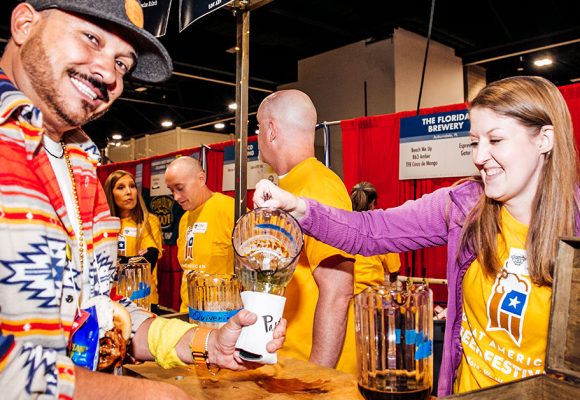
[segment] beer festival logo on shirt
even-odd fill
[[[525,250],[517,249],[512,248],[503,268],[496,278],[487,305],[488,320],[487,331],[505,331],[517,346],[521,346],[524,318],[531,289],[531,283],[527,277],[528,273],[527,266],[527,260]]]
[[[118,254],[123,256],[125,255],[126,247],[126,239],[124,235],[119,233],[117,243],[118,250]]]

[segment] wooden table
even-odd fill
[[[242,372],[236,372],[225,370],[220,371],[217,376],[211,376],[205,367],[179,367],[167,370],[163,369],[153,362],[149,362],[139,365],[128,365],[124,366],[127,375],[139,376],[144,378],[166,382],[179,387],[197,399],[219,400],[223,399],[246,400],[272,399],[276,400],[287,399],[354,399],[359,400],[364,398],[358,392],[356,380],[353,376],[336,370],[323,367],[307,362],[278,356],[280,361],[275,366],[267,365],[255,370]]]

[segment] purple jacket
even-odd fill
[[[471,249],[462,248],[457,257],[461,230],[466,216],[474,206],[482,192],[482,186],[475,182],[467,182],[457,186],[443,188],[414,201],[409,201],[398,207],[385,210],[376,210],[371,212],[353,213],[324,206],[308,199],[308,208],[300,223],[305,233],[351,254],[371,255],[405,251],[447,244],[447,260],[448,300],[447,321],[444,339],[444,348],[438,384],[438,396],[451,395],[456,371],[461,360],[462,350],[460,335],[462,312],[462,280],[467,269],[476,257]]]
[[[460,235],[465,218],[479,198],[483,190],[481,184],[474,182],[467,182],[457,186],[443,188],[413,201],[409,201],[398,207],[385,210],[375,210],[371,212],[354,213],[323,206],[313,200],[307,200],[308,206],[305,216],[299,222],[305,233],[351,254],[361,254],[365,256],[390,252],[399,252],[447,244],[448,309],[443,352],[438,384],[438,396],[446,396],[452,394],[453,384],[462,355],[460,333],[462,318],[462,281],[467,269],[476,258],[473,249],[461,248],[458,255]],[[580,237],[580,215],[576,212],[576,235]]]

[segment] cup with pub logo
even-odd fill
[[[286,298],[282,296],[266,293],[250,291],[243,291],[241,295],[244,307],[257,315],[257,321],[253,324],[249,326],[245,326],[237,340],[236,347],[240,353],[240,357],[245,360],[258,362],[264,364],[277,364],[277,354],[268,352],[266,348],[267,343],[273,339],[273,333],[275,328],[281,320],[283,313]]]
[[[240,282],[235,274],[211,274],[195,271],[191,271],[187,276],[189,303],[188,311],[189,315],[189,320],[203,326],[218,328],[222,326],[234,315],[242,308],[242,304],[240,294]]]

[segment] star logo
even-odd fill
[[[509,307],[514,307],[512,308],[517,309],[518,304],[520,304],[520,301],[518,301],[517,297],[514,297],[509,299]]]

